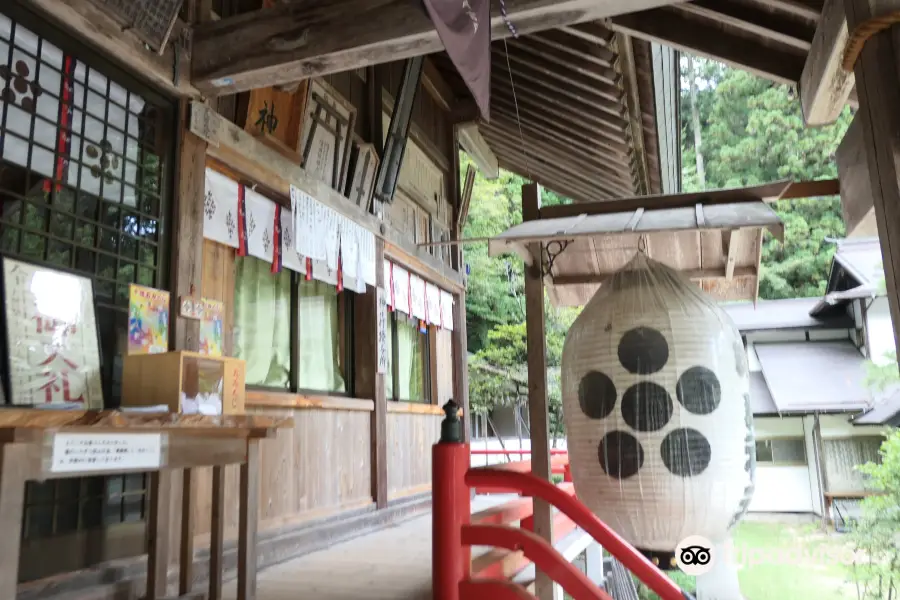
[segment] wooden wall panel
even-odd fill
[[[259,532],[276,529],[371,504],[370,431],[371,412],[358,410],[314,409],[251,409],[247,413],[292,416],[295,422],[294,428],[279,431],[277,438],[260,442],[260,459]],[[212,468],[196,469],[195,482],[197,490],[193,513],[198,548],[208,546],[210,529]],[[225,539],[236,539],[238,520],[238,505],[230,499],[237,498],[239,482],[238,467],[226,467]],[[177,539],[172,539],[173,549],[177,548]]]
[[[235,252],[233,248],[205,239],[203,245],[201,296],[210,299],[222,301],[225,305],[225,313],[223,327],[224,354],[228,356],[233,356],[234,303],[235,277]]]
[[[427,491],[431,489],[431,447],[440,438],[440,425],[442,416],[434,414],[421,414],[405,412],[389,412],[387,416],[388,462],[388,494],[390,499]]]

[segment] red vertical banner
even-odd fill
[[[282,209],[281,205],[276,204],[275,209],[273,243],[273,259],[271,268],[271,272],[274,274],[280,272],[282,268],[282,234],[281,213]]]
[[[55,183],[45,179],[42,190],[46,193],[53,191],[60,191],[62,182],[67,174],[68,164],[71,148],[71,136],[68,130],[72,127],[73,113],[74,85],[73,76],[77,61],[69,55],[64,55],[63,70],[61,81],[58,130],[54,176]]]
[[[238,215],[238,241],[237,256],[247,256],[248,251],[246,213],[245,186],[242,184],[238,184],[238,205],[237,209]]]

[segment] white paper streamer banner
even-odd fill
[[[317,203],[317,207],[320,221],[324,226],[324,230],[319,230],[323,235],[322,239],[325,249],[325,259],[329,269],[337,270],[338,266],[338,258],[340,247],[340,224],[341,216],[329,208]]]
[[[361,228],[361,240],[360,244],[361,266],[362,276],[366,284],[375,287],[377,282],[376,269],[376,242],[374,234],[367,230]]]
[[[359,232],[361,228],[348,218],[340,217],[340,240],[341,264],[345,285],[347,285],[351,279],[355,281],[358,277],[359,273]]]
[[[204,203],[204,225],[203,234],[205,238],[234,248],[238,248],[237,209],[239,184],[227,177],[210,169],[206,169],[205,183],[206,185]]]
[[[387,260],[383,260],[383,268],[384,274],[383,287],[385,291],[386,302],[387,306],[394,307],[393,296],[392,264]]]
[[[426,315],[425,292],[425,281],[416,275],[410,275],[410,291],[411,313],[416,319],[424,320]]]
[[[453,296],[447,292],[442,290],[440,291],[441,301],[441,309],[442,327],[448,330],[453,330],[453,304],[454,306]]]
[[[410,277],[408,272],[398,265],[394,264],[392,267],[393,306],[395,310],[402,312],[408,315],[411,313],[410,304]]]
[[[288,210],[282,210],[281,214],[282,234],[282,265],[283,267],[305,275],[306,271],[306,259],[296,250],[294,226],[294,220],[291,214]]]
[[[426,282],[425,292],[426,310],[426,320],[428,324],[441,326],[441,302],[440,289],[432,284]]]
[[[273,259],[274,239],[273,230],[275,214],[275,203],[250,189],[245,189],[247,236],[247,242],[248,254],[271,263]]]

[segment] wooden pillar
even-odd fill
[[[179,595],[186,595],[193,589],[194,536],[193,506],[195,501],[196,493],[194,473],[192,469],[184,469],[182,477],[181,530],[179,561]]]
[[[870,38],[864,47],[854,69],[859,105],[859,110],[855,118],[861,120],[863,138],[879,238],[882,250],[887,293],[896,341],[900,342],[900,112],[896,111],[900,103],[900,37],[900,28],[895,26]],[[900,0],[846,0],[845,6],[849,31],[868,19],[900,8]]]
[[[172,475],[173,471],[167,468],[150,473],[150,504],[148,528],[148,560],[146,590],[146,600],[156,600],[167,595],[167,583],[169,559],[169,525],[171,517]]]
[[[530,244],[529,249],[534,259],[533,265],[525,270],[526,327],[532,474],[546,480],[551,479],[546,353],[544,296],[544,288],[541,267],[542,244]],[[552,512],[550,506],[544,501],[534,498],[534,532],[552,544]],[[540,190],[537,184],[531,183],[522,186],[522,203],[523,221],[539,220]],[[547,575],[538,570],[535,583],[536,597],[542,600],[554,600],[554,583]]]
[[[224,572],[223,560],[224,546],[225,496],[225,466],[213,466],[212,471],[212,504],[210,517],[211,521],[209,572],[209,589],[208,600],[222,600],[222,583]]]
[[[174,350],[199,350],[199,321],[181,318],[179,314],[179,297],[193,294],[199,295],[202,281],[203,217],[203,205],[205,190],[206,142],[189,131],[190,117],[190,107],[188,102],[182,101],[179,107],[178,159],[175,174],[175,202],[173,230],[173,249],[171,258],[172,288],[171,316],[174,323],[171,345]]]
[[[27,446],[9,443],[0,445],[0,527],[8,533],[0,537],[0,574],[0,598],[16,598],[21,538],[20,534],[22,526],[27,464]]]
[[[248,441],[246,462],[240,466],[240,498],[238,535],[237,600],[256,600],[258,554],[257,556],[257,532],[259,516],[259,470],[260,466],[259,439],[252,439]]]
[[[362,398],[373,398],[375,407],[371,414],[370,429],[371,453],[371,494],[377,508],[386,508],[388,500],[387,429],[387,410],[385,377],[391,374],[379,374],[377,353],[378,345],[378,302],[377,289],[384,289],[385,285],[383,264],[384,260],[384,241],[376,238],[376,287],[367,289],[366,294],[357,296],[354,304],[355,352],[355,394]]]

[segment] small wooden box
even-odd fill
[[[185,408],[182,404],[181,392],[184,391],[187,397],[194,398],[198,393],[221,390],[222,415],[243,414],[245,409],[245,360],[229,357],[215,357],[188,351],[176,351],[164,353],[126,356],[124,360],[122,383],[122,407],[133,407],[167,405],[172,412],[185,413]]]

